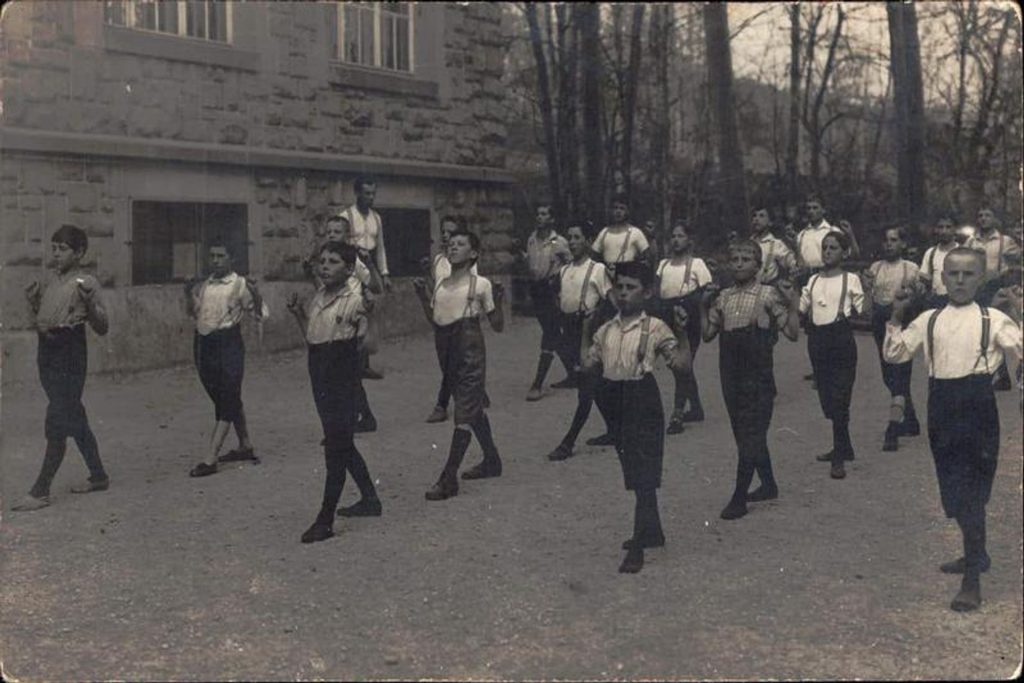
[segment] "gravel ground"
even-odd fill
[[[871,338],[858,335],[860,359],[852,429],[857,456],[840,482],[812,457],[827,448],[830,432],[808,382],[805,344],[781,341],[776,353],[779,393],[770,439],[782,496],[732,523],[717,518],[731,491],[736,456],[718,385],[716,344],[701,350],[696,362],[709,420],[668,439],[660,502],[668,545],[649,552],[642,574],[619,575],[620,542],[631,533],[632,504],[612,449],[580,447],[576,458],[551,464],[543,456],[557,444],[575,405],[574,391],[552,391],[538,404],[523,401],[540,339],[535,322],[516,318],[504,335],[489,334],[491,419],[506,466],[502,479],[465,483],[456,498],[437,504],[422,499],[446,457],[451,425],[425,425],[439,378],[431,339],[415,338],[386,345],[374,361],[386,380],[366,383],[381,429],[356,440],[380,486],[384,517],[338,522],[336,539],[307,546],[297,541],[317,510],[324,472],[304,353],[250,354],[244,396],[261,465],[236,465],[206,480],[187,477],[211,429],[212,410],[191,367],[88,380],[86,402],[113,484],[108,492],[73,497],[67,488],[86,473],[73,445],[55,483],[52,507],[35,513],[9,513],[9,505],[28,489],[40,463],[44,401],[39,385],[4,386],[0,582],[0,648],[5,676],[18,680],[499,679],[1004,678],[1019,670],[1022,652],[1022,480],[1021,415],[1016,392],[999,394],[1004,442],[988,520],[993,569],[983,577],[983,608],[967,616],[947,609],[959,583],[936,566],[961,554],[958,531],[942,514],[926,438],[903,439],[898,454],[879,452],[888,407]],[[663,368],[657,373],[666,406],[671,401],[672,377]],[[922,406],[927,388],[918,367],[913,391]],[[596,411],[582,438],[599,433]],[[342,504],[356,499],[349,481]],[[474,443],[466,464],[480,458]],[[550,379],[563,377],[557,362]]]

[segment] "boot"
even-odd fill
[[[898,431],[898,436],[917,436],[921,433],[921,428],[915,411],[912,405],[908,404],[904,419],[900,425]]]
[[[980,606],[982,600],[980,592],[980,579],[977,571],[964,575],[959,593],[954,598],[950,606],[952,610],[960,612],[967,612],[977,610]]]
[[[432,501],[438,501],[453,497],[458,494],[458,481],[453,477],[448,477],[442,476],[434,486],[425,493],[425,499]]]
[[[897,436],[900,429],[900,423],[896,422],[889,422],[886,430],[884,436],[882,451],[887,452],[894,452],[898,450],[898,440]]]

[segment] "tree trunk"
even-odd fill
[[[599,6],[595,3],[585,3],[578,7],[580,26],[582,69],[582,108],[586,195],[584,199],[585,211],[588,218],[598,225],[602,224],[605,210],[603,166],[603,149],[600,89],[603,67],[600,43],[600,25]]]
[[[545,138],[545,153],[548,170],[549,189],[556,216],[561,220],[565,218],[565,206],[562,192],[557,154],[557,143],[547,63],[543,48],[543,42],[536,13],[536,4],[526,2],[525,11],[533,53],[537,68],[538,93]]]
[[[575,220],[580,210],[580,185],[578,148],[579,140],[577,114],[578,52],[578,29],[571,6],[560,2],[556,7],[558,46],[560,58],[558,106],[558,152],[560,171],[560,177],[565,197],[567,216],[568,220]]]
[[[795,3],[789,8],[790,22],[791,55],[789,73],[790,79],[789,123],[788,127],[786,161],[785,161],[787,201],[792,202],[797,199],[797,185],[799,162],[800,80],[800,54],[801,46],[800,13],[799,5]]]
[[[632,155],[638,84],[640,74],[641,56],[641,36],[645,7],[644,3],[637,3],[633,7],[629,56],[624,87],[624,94],[622,111],[623,121],[622,147],[620,169],[623,175],[626,190],[628,195],[632,187],[631,176]],[[661,91],[668,87],[666,82],[662,81]]]
[[[720,193],[724,225],[720,227],[721,234],[731,231],[744,232],[748,222],[748,213],[743,164],[736,121],[728,24],[725,3],[708,3],[703,9],[708,77],[717,133],[720,170]]]
[[[898,165],[898,210],[901,221],[907,224],[915,234],[925,219],[924,116],[920,53],[915,7],[911,4],[897,3],[886,3],[890,38],[890,64],[894,93],[897,134],[896,138]]]

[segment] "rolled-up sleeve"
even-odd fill
[[[883,344],[883,356],[886,362],[894,364],[903,363],[911,360],[924,341],[927,322],[927,314],[922,314],[905,329],[891,322],[886,322],[886,332]]]
[[[994,340],[997,346],[1002,349],[1005,354],[1013,355],[1019,362],[1022,358],[1022,331],[1019,325],[1007,316],[1002,316],[995,331]]]

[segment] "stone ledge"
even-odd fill
[[[437,100],[439,95],[439,86],[437,82],[391,72],[386,70],[362,68],[339,62],[332,62],[329,69],[328,82],[333,85],[338,85],[376,91],[427,98]]]
[[[104,46],[108,51],[217,66],[246,71],[258,72],[261,68],[261,58],[258,52],[243,50],[210,41],[156,33],[117,26],[104,25]]]
[[[121,136],[71,133],[0,126],[0,149],[5,153],[18,152],[112,158],[128,158],[152,161],[170,161],[250,167],[284,168],[349,173],[369,173],[382,176],[419,177],[470,181],[484,183],[511,184],[515,178],[507,169],[490,166],[474,166],[368,156],[291,151],[236,145],[190,142]]]

